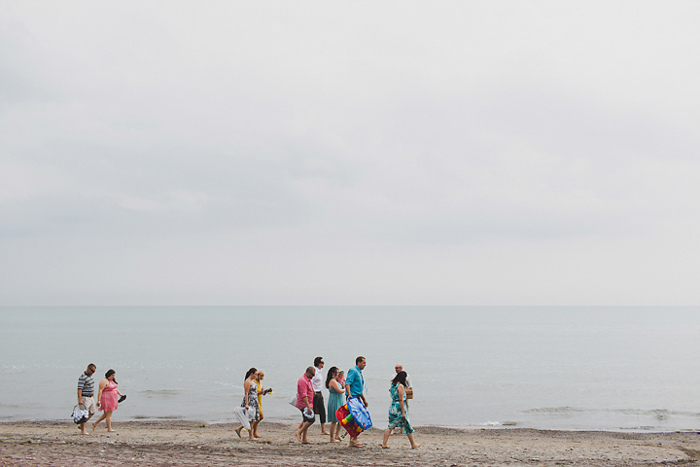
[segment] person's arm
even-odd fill
[[[299,408],[298,403],[300,397],[303,403],[305,403],[304,399],[305,397],[306,396],[302,395],[306,393],[306,389],[304,385],[303,386],[303,381],[300,379],[297,383],[297,398],[296,407]]]
[[[82,376],[79,378],[77,390],[78,404],[81,405],[83,404],[82,397],[82,391],[84,387],[83,381],[81,380]]]
[[[101,380],[99,384],[99,388],[98,392],[97,401],[96,405],[99,407],[101,406],[101,395],[104,389],[107,385],[109,381],[105,378],[106,379]]]
[[[355,375],[353,371],[351,371],[353,370],[349,371],[345,382],[345,387],[346,395],[348,398],[352,395],[351,390],[351,386]]]
[[[330,388],[331,386],[333,390],[339,393],[343,391],[338,382],[334,379],[332,379],[329,384]]]
[[[307,395],[304,395],[303,400],[305,403],[308,409],[313,413],[313,408],[312,403],[315,393],[312,386],[311,382],[309,381],[305,389],[305,394]]]
[[[399,383],[398,386],[398,390],[399,402],[402,414],[402,417],[405,418],[406,416],[405,412],[404,395],[404,387],[403,385]]]
[[[246,409],[249,409],[249,396],[248,396],[251,383],[247,378],[244,384],[244,398]]]

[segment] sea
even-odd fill
[[[97,364],[96,384],[108,369],[115,369],[120,391],[128,397],[114,414],[114,420],[194,420],[209,423],[234,422],[233,409],[242,403],[244,375],[250,366],[266,371],[264,386],[274,390],[262,400],[266,421],[295,422],[301,418],[298,410],[288,404],[298,380],[317,355],[324,357],[327,371],[332,365],[347,371],[359,355],[366,357],[366,393],[375,427],[385,427],[390,400],[389,388],[395,364],[401,363],[410,376],[415,395],[408,408],[413,425],[479,428],[503,427],[575,430],[642,431],[700,431],[700,307],[691,307],[297,307],[0,307],[0,421],[29,420],[68,420],[76,401],[76,381],[89,363]]]

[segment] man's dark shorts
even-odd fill
[[[315,422],[315,417],[312,413],[312,415],[310,418],[306,416],[305,411],[305,409],[300,409],[302,416],[303,422],[308,422],[312,424]]]

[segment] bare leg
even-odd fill
[[[106,412],[106,419],[107,431],[109,432],[113,432],[116,430],[113,430],[111,425],[112,411],[108,411],[110,412]]]
[[[259,419],[258,421],[255,421],[251,422],[251,428],[249,432],[249,440],[253,440],[255,438],[259,438],[261,437],[257,435],[257,427],[259,423]]]
[[[302,444],[314,444],[310,442],[309,443],[307,436],[309,427],[311,426],[311,423],[307,422],[305,422],[309,424],[304,428],[302,430]]]
[[[262,437],[258,435],[257,428],[259,424],[264,418],[264,417],[261,411],[260,415],[260,419],[256,422],[255,426],[254,433],[253,432],[255,438],[262,438]]]
[[[302,422],[301,427],[301,429],[297,430],[297,431],[296,435],[298,440],[303,444],[313,444],[308,441],[307,435],[308,431],[308,429],[312,423],[308,422]]]
[[[98,419],[98,420],[92,423],[93,429],[94,430],[99,423],[106,418],[106,413],[103,413]]]
[[[326,430],[325,423],[321,423],[321,433],[324,435],[329,435],[329,434]]]
[[[388,428],[384,431],[384,435],[382,444],[382,448],[387,449],[389,448],[388,444],[388,440],[391,434],[392,434],[392,430]]]
[[[350,437],[349,446],[352,447],[361,447],[361,443],[359,443],[359,434],[358,437]]]
[[[336,426],[340,424],[336,422],[331,422],[330,425],[330,434],[329,432],[330,438],[330,442],[335,443],[340,441],[336,439],[335,434],[336,430]]]
[[[82,423],[78,425],[78,427],[80,430],[81,434],[85,435],[89,435],[89,434],[86,430],[86,425],[87,423],[94,414],[93,413],[89,413],[88,417],[85,422]]]
[[[339,441],[341,440],[340,435],[342,426],[339,421],[336,426],[335,436],[334,434],[335,439]]]
[[[413,433],[408,433],[407,436],[411,445],[411,446],[413,449],[417,448],[421,446],[421,444],[417,444],[414,439]]]

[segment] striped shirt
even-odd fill
[[[82,396],[87,397],[92,397],[94,394],[94,382],[93,378],[84,373],[79,376],[77,389],[82,391]]]

